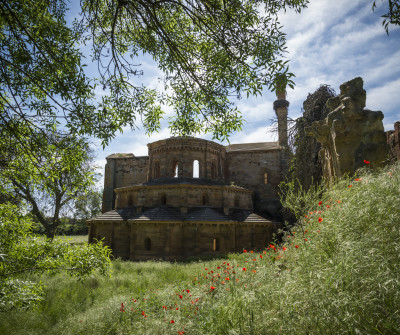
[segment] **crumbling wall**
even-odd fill
[[[353,174],[357,168],[365,165],[364,161],[369,161],[371,167],[376,167],[384,165],[388,157],[388,149],[384,130],[382,120],[384,116],[381,111],[373,111],[365,109],[366,97],[366,92],[363,88],[363,82],[362,78],[358,77],[350,81],[343,83],[340,87],[340,95],[329,99],[326,104],[329,112],[326,118],[320,121],[313,122],[311,127],[306,130],[307,135],[312,136],[320,143],[322,147],[319,153],[323,168],[323,174],[326,179],[330,180],[335,177],[340,177],[346,173]]]

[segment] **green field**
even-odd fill
[[[400,334],[400,166],[398,164],[373,175],[365,170],[354,178],[341,180],[304,214],[304,223],[285,235],[284,243],[256,253],[249,250],[240,254],[231,254],[225,259],[179,263],[156,261],[137,263],[114,260],[110,277],[93,276],[80,281],[63,275],[38,278],[47,284],[45,300],[37,311],[14,311],[0,316],[0,334],[218,334]],[[74,243],[86,242],[86,236],[81,240],[73,238]]]

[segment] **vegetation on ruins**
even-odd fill
[[[303,115],[295,120],[290,122],[291,124],[289,131],[289,142],[292,144],[293,154],[290,161],[290,180],[297,180],[301,187],[307,190],[314,184],[319,184],[322,179],[322,167],[318,155],[321,145],[317,142],[315,138],[307,136],[305,129],[310,126],[315,121],[323,120],[327,115],[329,111],[325,104],[328,99],[336,95],[334,90],[328,85],[321,85],[314,93],[308,94],[307,98],[303,103]]]
[[[400,165],[396,163],[377,172],[370,169],[368,164],[353,177],[343,178],[325,193],[297,199],[306,203],[300,225],[285,234],[282,244],[269,246],[263,253],[245,250],[240,254],[231,254],[223,259],[205,260],[183,263],[151,262],[135,263],[116,260],[112,262],[113,277],[106,279],[95,275],[79,282],[61,275],[46,280],[48,286],[44,289],[46,298],[37,310],[27,312],[13,311],[0,321],[0,332],[18,334],[50,332],[60,334],[125,334],[129,333],[152,334],[229,334],[233,333],[254,334],[341,334],[345,333],[382,334],[400,333],[398,308],[400,301],[399,263],[400,237],[398,226],[400,219]]]

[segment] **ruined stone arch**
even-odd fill
[[[174,160],[172,166],[172,174],[174,178],[178,178],[179,174],[179,162],[176,160]]]

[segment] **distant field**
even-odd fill
[[[87,243],[88,239],[88,235],[71,235],[69,236],[58,236],[58,238],[60,238],[69,242],[72,244],[80,245],[83,244]],[[44,239],[45,237],[43,234],[42,236],[36,236]]]

